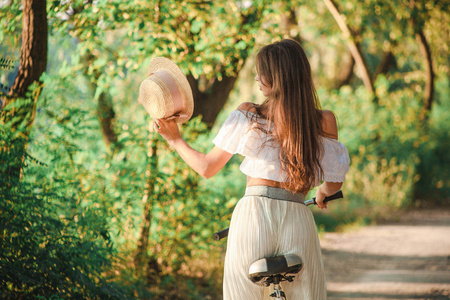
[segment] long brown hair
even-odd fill
[[[287,181],[282,184],[284,188],[296,193],[300,192],[306,194],[315,184],[317,178],[322,171],[320,164],[320,157],[323,150],[319,136],[322,132],[321,126],[322,116],[317,94],[312,79],[310,65],[305,52],[299,44],[293,40],[283,40],[263,47],[257,55],[256,64],[257,72],[260,77],[261,83],[271,87],[271,92],[265,102],[257,106],[257,110],[265,119],[274,124],[273,137],[281,146],[280,156],[282,169],[287,175]]]

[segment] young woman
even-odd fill
[[[264,47],[258,52],[256,63],[257,75],[255,79],[267,100],[262,104],[243,103],[232,112],[213,141],[215,146],[207,155],[192,149],[182,138],[174,120],[156,120],[155,128],[194,170],[206,178],[214,176],[236,152],[246,157],[239,168],[247,177],[246,193],[236,206],[230,224],[224,274],[224,300],[261,299],[268,297],[268,291],[247,279],[249,266],[260,258],[292,253],[297,254],[303,260],[303,268],[294,281],[283,286],[287,299],[304,299],[319,300],[326,299],[326,284],[317,231],[311,211],[302,202],[310,189],[322,183],[316,191],[316,200],[320,209],[326,208],[323,198],[337,192],[341,187],[349,167],[349,158],[345,146],[337,141],[337,127],[333,112],[321,110],[312,79],[310,66],[304,51],[298,43],[292,40],[283,40]]]

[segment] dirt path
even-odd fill
[[[328,294],[330,300],[353,299],[450,299],[450,208],[439,210],[427,210],[408,212],[401,216],[398,221],[375,226],[365,227],[353,232],[343,233],[326,233],[321,238],[321,242],[328,283]]]

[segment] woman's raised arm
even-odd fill
[[[218,147],[214,147],[209,153],[205,154],[194,149],[183,139],[179,131],[177,123],[173,120],[157,119],[154,125],[154,129],[174,148],[185,162],[195,171],[200,175],[206,178],[210,178],[223,168],[233,155],[225,151]]]

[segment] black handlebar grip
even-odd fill
[[[343,194],[341,190],[339,190],[339,191],[332,195],[327,197],[325,197],[324,202],[326,202],[337,199],[343,198]]]
[[[215,233],[214,236],[215,240],[219,241],[219,240],[228,236],[228,233],[229,229],[227,229],[229,228],[225,229],[221,231]]]
[[[330,201],[333,200],[343,198],[343,194],[341,190],[340,190],[334,194],[330,196],[325,197],[323,202],[325,203]],[[312,204],[316,205],[316,197],[315,197],[310,200],[305,201],[305,205],[312,205]]]

